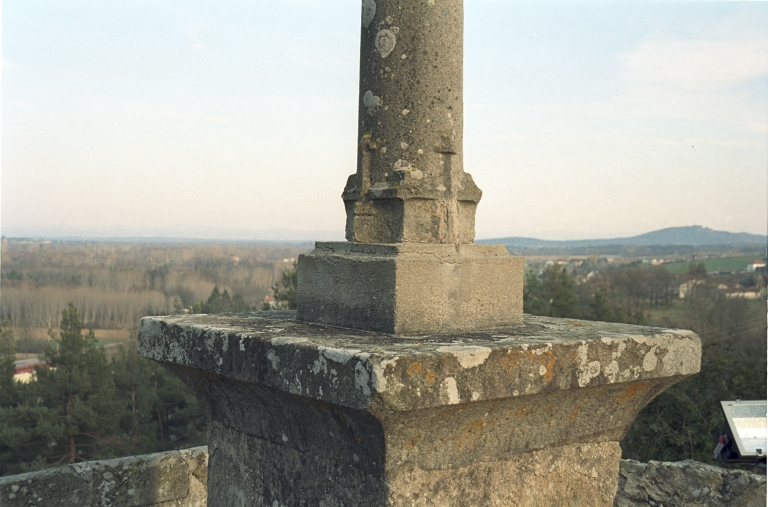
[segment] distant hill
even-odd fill
[[[688,226],[667,228],[627,238],[559,241],[543,240],[532,238],[514,237],[480,240],[475,242],[485,244],[503,244],[509,247],[535,248],[540,247],[570,248],[583,247],[596,247],[612,245],[633,246],[669,246],[673,245],[688,246],[705,246],[728,245],[734,246],[764,244],[768,243],[768,237],[760,235],[745,233],[734,233],[723,231],[717,231],[701,226]]]

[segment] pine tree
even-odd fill
[[[16,383],[14,379],[15,371],[15,355],[16,349],[13,332],[7,320],[4,320],[0,325],[0,407],[10,406],[15,404],[17,400],[17,394]]]
[[[229,312],[245,312],[251,309],[240,294],[236,294],[232,298],[226,288],[223,292],[219,291],[218,286],[215,286],[206,303],[200,302],[196,312],[197,313],[215,314]]]
[[[576,318],[580,316],[580,307],[575,292],[575,282],[565,269],[557,265],[553,265],[544,270],[540,277],[536,276],[534,272],[530,271],[526,274],[524,293],[524,311],[531,314],[555,317]]]
[[[275,299],[283,309],[296,309],[297,305],[296,299],[297,297],[297,263],[295,260],[292,267],[283,269],[281,276],[281,280],[282,290],[276,281],[272,288]]]
[[[206,439],[205,426],[205,417],[196,399],[184,384],[173,376],[161,366],[140,356],[137,351],[136,341],[132,340],[126,347],[122,347],[112,361],[117,396],[126,408],[120,424],[124,436],[131,454],[138,454],[204,444]]]
[[[140,356],[137,351],[136,342],[133,341],[126,346],[121,346],[118,352],[112,359],[112,367],[117,396],[125,407],[120,423],[120,427],[127,443],[128,451],[132,454],[139,454],[153,452],[159,450],[158,441],[158,428],[153,414],[153,410],[157,403],[157,396],[155,391],[152,387],[153,365],[150,361]]]
[[[113,379],[103,348],[98,345],[93,330],[83,335],[84,326],[80,315],[73,303],[69,303],[67,309],[63,310],[58,339],[51,342],[44,354],[46,365],[36,367],[36,381],[30,384],[30,392],[25,403],[13,408],[6,416],[6,424],[16,427],[10,433],[15,447],[25,447],[26,451],[19,458],[23,461],[29,459],[30,452],[37,452],[35,459],[26,463],[27,467],[37,468],[113,456],[113,447],[119,442],[114,436],[121,416],[122,408],[116,399]]]
[[[590,304],[589,320],[608,322],[616,322],[616,317],[615,313],[611,308],[605,295],[602,292],[598,291],[593,294],[593,300]]]

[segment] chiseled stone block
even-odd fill
[[[146,507],[151,506],[174,507],[205,507],[206,478],[208,455],[205,446],[197,448],[73,464],[44,470],[0,478],[0,507],[97,506]]]
[[[524,262],[522,257],[513,257],[500,245],[450,244],[372,244],[341,242],[329,243],[318,242],[314,251],[299,257],[298,278],[298,320],[336,326],[400,334],[457,332],[513,325],[522,322]]]
[[[700,370],[700,339],[691,331],[526,316],[523,324],[483,332],[397,336],[296,322],[294,311],[226,316],[144,317],[139,328],[141,354],[164,364],[193,389],[207,408],[209,420],[209,507],[258,505],[399,506],[533,505],[538,506],[611,506],[616,492],[620,454],[618,444],[640,409],[663,389]]]

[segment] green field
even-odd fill
[[[744,271],[749,262],[762,258],[761,253],[749,256],[741,257],[732,257],[704,260],[703,261],[708,273],[719,272]],[[671,274],[682,274],[687,273],[690,262],[678,262],[664,265]]]

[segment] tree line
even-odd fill
[[[293,246],[185,244],[159,245],[155,244],[23,243],[5,240],[2,244],[0,319],[7,319],[14,328],[56,328],[61,312],[71,300],[79,309],[86,323],[98,329],[129,329],[143,316],[185,311],[198,312],[215,287],[234,298],[238,293],[249,309],[260,310],[263,298],[271,292],[284,267],[309,247]]]

